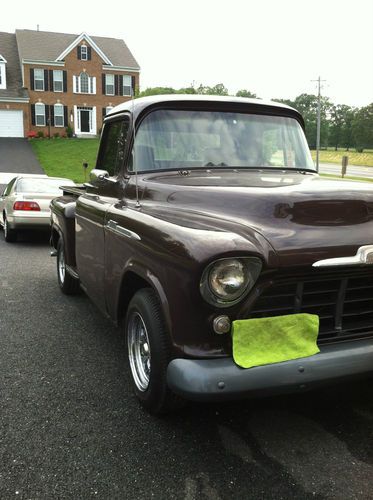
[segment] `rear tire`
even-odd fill
[[[125,331],[128,359],[134,391],[139,401],[146,410],[153,414],[163,414],[185,405],[183,401],[169,390],[166,379],[167,366],[171,358],[169,340],[165,326],[161,307],[156,293],[151,288],[144,288],[135,293],[129,305],[125,323]]]
[[[11,229],[9,226],[6,216],[4,216],[4,237],[6,242],[11,242],[9,243],[16,242],[17,238],[17,232],[15,229]]]
[[[79,280],[70,275],[66,268],[65,252],[64,247],[64,243],[61,237],[57,245],[57,271],[58,283],[60,288],[63,293],[67,295],[71,295],[76,294],[80,292],[80,284]]]

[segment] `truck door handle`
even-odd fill
[[[141,237],[136,233],[119,225],[118,224],[118,223],[110,219],[106,224],[107,229],[108,229],[116,233],[129,238],[137,240],[141,240]]]
[[[114,221],[110,219],[107,223],[106,225],[108,228],[113,230],[116,231],[118,225],[117,222]]]

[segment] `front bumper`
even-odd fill
[[[187,359],[174,359],[169,363],[167,371],[167,381],[171,390],[185,399],[199,401],[220,401],[250,397],[299,392],[311,389],[321,385],[331,384],[342,380],[364,375],[373,374],[373,339],[320,346],[320,353],[310,357],[246,369],[238,367],[231,358],[197,360]]]

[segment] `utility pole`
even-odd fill
[[[317,127],[316,148],[316,167],[317,173],[319,170],[319,158],[320,142],[321,120],[321,82],[325,82],[327,80],[321,80],[321,79],[320,75],[317,80],[310,80],[318,83],[318,97],[317,118]]]

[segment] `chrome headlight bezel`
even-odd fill
[[[216,260],[208,265],[203,272],[200,282],[200,291],[203,298],[210,304],[216,307],[224,308],[225,307],[230,307],[240,302],[249,292],[255,284],[262,268],[262,261],[257,257],[229,257]],[[242,267],[242,271],[245,276],[244,284],[234,293],[229,296],[229,294],[224,297],[220,295],[212,283],[211,277],[219,268],[224,270],[224,265],[225,263],[227,268],[234,263],[239,263]]]

